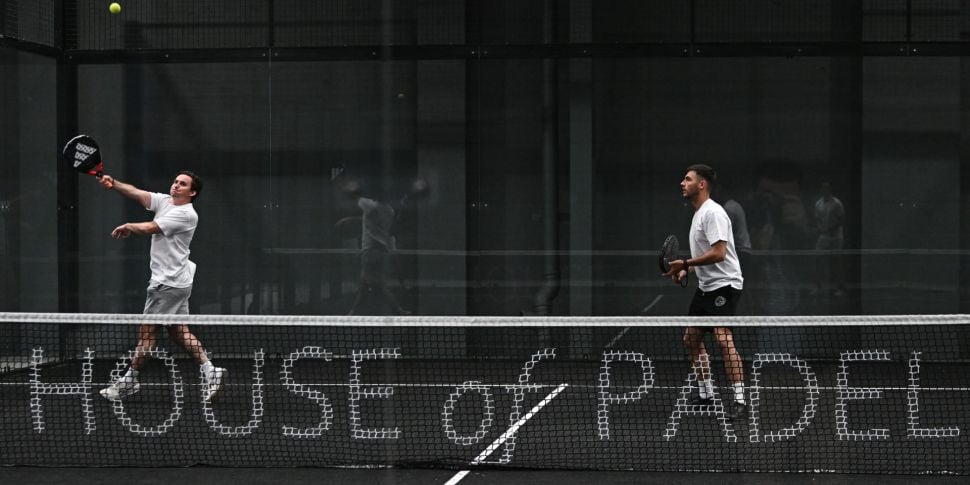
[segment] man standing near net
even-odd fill
[[[397,209],[384,199],[384,191],[378,183],[371,184],[369,196],[364,196],[360,181],[351,179],[342,178],[338,180],[338,188],[354,199],[361,212],[360,260],[361,264],[360,282],[348,316],[359,315],[366,295],[371,295],[380,300],[396,315],[410,315],[411,312],[403,308],[386,284],[386,277],[390,272],[393,254],[396,249],[396,239],[393,233],[399,210],[406,204],[408,193],[401,198]],[[335,225],[339,227],[351,219],[359,219],[354,217],[341,219]],[[411,195],[418,194],[412,191]]]
[[[815,246],[816,250],[829,253],[816,264],[816,293],[820,293],[826,290],[834,274],[838,275],[841,273],[839,265],[834,263],[840,263],[841,259],[838,252],[843,246],[843,228],[845,217],[845,211],[842,202],[833,195],[831,184],[824,181],[820,186],[820,197],[814,205],[814,213],[818,231],[818,235]],[[844,292],[841,283],[835,291],[835,296],[842,296]]]
[[[697,164],[689,167],[680,185],[683,197],[690,202],[695,212],[691,224],[689,238],[691,256],[686,259],[672,261],[666,275],[679,284],[681,279],[687,276],[687,271],[694,270],[698,283],[698,288],[689,306],[689,316],[734,316],[743,289],[743,279],[730,219],[723,207],[710,198],[711,189],[716,180],[716,172],[709,165]],[[731,417],[736,418],[743,415],[747,409],[744,392],[744,374],[742,360],[735,347],[731,327],[687,327],[683,337],[692,364],[699,372],[698,380],[699,394],[696,405],[713,405],[713,386],[708,356],[704,343],[704,337],[707,332],[712,332],[724,358],[727,376],[732,385],[734,400]]]
[[[150,261],[151,275],[143,314],[170,314],[187,315],[196,265],[189,259],[190,245],[199,219],[192,203],[202,190],[202,180],[192,172],[182,171],[177,174],[170,188],[169,195],[147,192],[129,184],[118,181],[105,174],[98,180],[105,189],[113,189],[155,213],[153,221],[121,224],[110,233],[116,239],[124,239],[133,234],[151,237]],[[183,347],[201,367],[203,400],[210,401],[221,388],[227,373],[226,369],[213,366],[200,342],[185,324],[165,325],[169,337]],[[160,325],[140,325],[137,344],[129,369],[124,376],[99,392],[104,398],[114,401],[122,399],[139,391],[138,374],[156,345],[156,335]]]

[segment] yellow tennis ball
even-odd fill
[[[111,3],[109,6],[109,11],[113,14],[117,14],[121,12],[121,5],[118,3]]]

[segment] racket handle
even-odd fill
[[[96,176],[98,183],[107,190],[114,189],[114,179],[109,176],[102,173],[102,172],[98,171],[97,173],[92,173],[92,175]]]

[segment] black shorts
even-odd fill
[[[724,286],[708,292],[697,290],[690,304],[688,316],[734,316],[736,313],[737,305],[743,292],[730,286]],[[715,327],[698,327],[708,331],[712,330]]]
[[[385,249],[369,248],[362,251],[360,258],[361,260],[361,278],[364,283],[370,285],[382,285],[389,270],[390,253]]]

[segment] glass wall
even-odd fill
[[[55,61],[39,56],[0,47],[0,163],[4,169],[0,171],[0,311],[54,312],[58,310],[58,222],[56,162],[57,156],[55,129]],[[4,325],[0,327],[0,355],[17,354],[27,342],[38,342],[38,331],[28,326]]]
[[[864,2],[853,22],[839,2],[793,2],[782,10],[770,2],[696,2],[692,12],[680,2],[576,2],[391,2],[275,3],[273,29],[261,23],[263,2],[240,3],[238,14],[210,18],[132,6],[124,18],[103,16],[93,2],[78,2],[75,46],[77,130],[95,137],[104,149],[107,173],[147,190],[166,192],[176,172],[185,168],[202,175],[206,186],[195,205],[201,219],[191,250],[198,269],[192,300],[193,312],[241,314],[600,315],[683,315],[692,294],[658,276],[655,251],[667,233],[686,238],[692,212],[677,188],[688,164],[706,162],[720,173],[715,201],[735,205],[746,287],[741,313],[775,315],[965,312],[968,306],[966,202],[970,179],[962,169],[966,69],[963,57],[875,55],[838,44],[843,41],[949,40],[955,26],[931,16],[964,20],[960,5],[925,12],[907,28],[893,2]],[[2,54],[3,186],[3,307],[13,310],[57,310],[58,289],[58,235],[56,161],[56,61],[7,49]],[[81,176],[77,204],[78,310],[89,312],[140,312],[149,275],[147,239],[112,240],[109,232],[123,222],[148,220],[152,214]],[[826,42],[831,55],[784,56],[772,52],[770,42],[797,43],[809,50]],[[388,251],[368,251],[373,240]]]
[[[57,267],[57,187],[56,168],[57,154],[55,128],[55,61],[40,56],[0,47],[0,157],[4,166],[0,176],[0,311],[56,311],[58,294]]]
[[[735,201],[744,210],[748,235],[745,313],[768,314],[957,312],[960,307],[960,59],[855,58],[737,58],[426,61],[92,65],[79,68],[80,131],[100,134],[112,175],[163,193],[177,170],[188,167],[204,176],[207,188],[197,204],[201,220],[192,252],[200,267],[193,301],[201,312],[342,314],[353,310],[360,277],[361,209],[346,184],[358,184],[364,197],[383,198],[394,208],[395,250],[381,273],[392,296],[368,294],[357,310],[392,312],[399,308],[423,314],[533,314],[552,308],[553,315],[681,314],[690,296],[656,275],[653,251],[667,232],[686,237],[691,215],[677,188],[685,167],[699,161],[714,165],[722,182],[714,199]],[[137,311],[147,274],[145,240],[114,241],[106,236],[117,223],[149,217],[137,207],[84,178],[81,193],[82,253],[92,265],[116,256],[119,270],[106,274],[83,268],[84,310]],[[826,240],[816,206],[827,189],[845,210],[841,244]],[[414,193],[415,180],[431,189]]]

